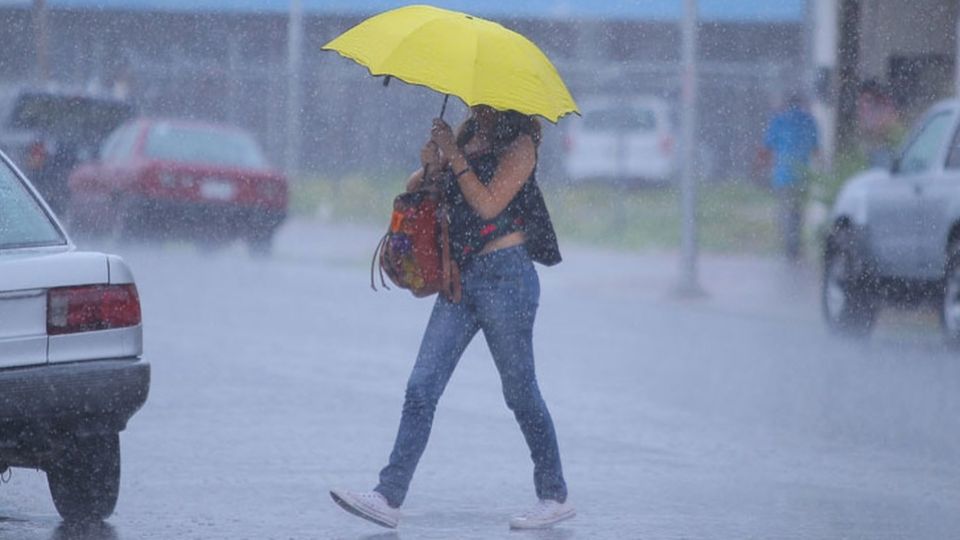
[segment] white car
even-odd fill
[[[565,163],[567,175],[571,181],[608,180],[632,183],[668,183],[675,177],[677,169],[676,146],[669,105],[663,98],[651,97],[622,98],[604,97],[584,100],[581,105],[582,117],[569,119],[565,140],[566,154]]]
[[[901,307],[922,307],[932,303],[939,304],[941,322],[947,344],[960,349],[960,99],[951,99],[934,104],[918,119],[891,167],[873,169],[857,174],[846,182],[834,203],[823,250],[822,311],[827,327],[840,334],[864,336],[871,332],[880,309],[887,305]]]
[[[101,520],[111,515],[118,496],[120,473],[119,433],[147,398],[150,381],[150,365],[142,359],[142,331],[140,302],[132,273],[121,257],[77,250],[38,193],[4,155],[0,154],[0,476],[11,467],[44,469],[57,512],[67,521]]]

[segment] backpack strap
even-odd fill
[[[462,297],[461,284],[459,270],[451,255],[451,246],[449,230],[450,218],[449,208],[445,195],[445,189],[440,189],[440,211],[437,216],[440,221],[440,247],[441,253],[442,287],[441,293],[450,301],[454,303],[459,303]]]
[[[370,271],[370,283],[371,287],[374,291],[378,291],[375,285],[375,266],[381,252],[389,236],[389,229],[388,232],[383,235],[377,245],[373,253]],[[383,275],[383,270],[381,265],[379,269],[381,283],[383,288],[390,290],[390,287],[387,285]]]

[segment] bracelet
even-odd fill
[[[466,167],[461,171],[457,173],[455,173],[454,177],[455,179],[459,179],[462,175],[466,173],[470,170],[470,166],[469,165]]]

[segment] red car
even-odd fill
[[[245,131],[236,127],[189,121],[139,118],[123,124],[104,141],[98,160],[80,166],[69,176],[68,185],[70,193],[69,220],[71,226],[82,232],[114,233],[124,237],[153,237],[186,236],[208,243],[221,243],[236,238],[244,239],[255,253],[269,252],[275,231],[287,216],[288,188],[285,176],[270,167],[254,137]]]

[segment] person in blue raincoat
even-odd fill
[[[772,117],[766,129],[764,143],[772,158],[772,186],[778,200],[778,214],[781,239],[785,256],[792,261],[798,260],[801,255],[803,216],[803,208],[812,161],[819,151],[819,141],[816,121],[807,109],[805,100],[801,94],[793,94],[788,99],[784,108]]]

